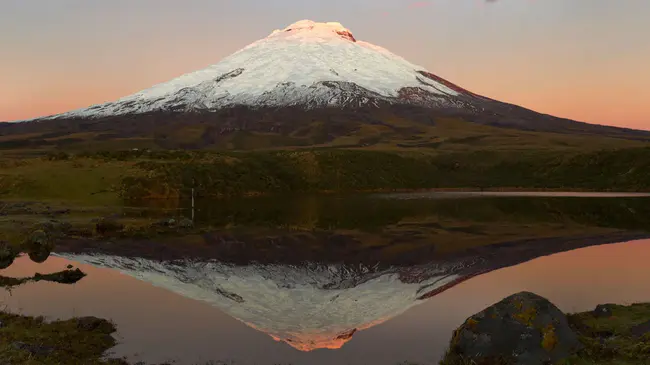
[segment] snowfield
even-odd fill
[[[452,99],[460,93],[418,72],[426,71],[423,67],[413,64],[383,48],[366,42],[356,40],[350,31],[338,23],[319,23],[304,19],[247,46],[217,63],[202,70],[192,72],[115,101],[57,115],[49,118],[66,118],[73,117],[96,118],[116,115],[144,113],[154,111],[190,111],[213,110],[236,105],[264,107],[302,105],[307,108],[330,106],[371,105],[381,102],[398,103],[408,103],[407,99],[399,98],[403,90],[427,94],[425,102],[440,106],[463,106]]]

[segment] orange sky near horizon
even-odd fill
[[[650,130],[650,45],[645,35],[650,34],[650,25],[643,14],[650,13],[650,1],[626,0],[617,3],[601,0],[585,0],[537,2],[506,0],[478,7],[474,0],[441,0],[415,3],[396,0],[356,0],[343,7],[344,1],[300,3],[295,0],[281,0],[273,4],[264,4],[256,0],[238,2],[191,0],[183,7],[170,0],[159,0],[152,12],[153,0],[143,0],[137,3],[119,0],[113,2],[65,0],[56,5],[36,0],[7,0],[0,5],[0,49],[11,50],[0,58],[0,121],[20,120],[58,113],[116,99],[212,64],[276,29],[305,18],[321,21],[339,21],[353,32],[356,38],[380,45],[444,78],[469,90],[495,99],[520,105],[540,112],[587,122]]]

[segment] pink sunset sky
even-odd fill
[[[113,100],[178,76],[210,65],[248,44],[298,20],[337,21],[350,29],[356,38],[380,45],[438,75],[474,92],[541,112],[588,122],[650,130],[650,22],[650,0],[442,0],[420,1],[392,0],[279,0],[273,1],[251,0],[56,0],[1,0],[0,7],[0,121],[25,119],[52,114]]]

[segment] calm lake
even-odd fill
[[[41,282],[27,284],[2,293],[1,301],[12,312],[58,318],[89,315],[111,319],[117,324],[119,344],[113,354],[151,363],[174,361],[180,365],[214,361],[230,364],[352,364],[395,365],[405,363],[436,364],[446,349],[453,330],[469,316],[515,292],[526,290],[545,296],[566,312],[587,311],[602,303],[650,302],[650,198],[644,196],[544,194],[471,195],[431,194],[253,198],[227,201],[198,201],[194,214],[196,226],[210,227],[207,234],[141,240],[62,242],[45,262],[39,264],[22,255],[0,275],[15,277],[60,271],[70,264],[89,274],[75,285]],[[159,203],[144,210],[125,209],[125,218],[148,216],[158,219],[191,215],[186,203]]]

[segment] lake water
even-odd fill
[[[196,213],[196,224],[214,227],[208,235],[133,242],[68,242],[60,244],[48,260],[39,265],[23,255],[0,275],[18,277],[61,270],[71,263],[89,275],[73,286],[42,282],[24,285],[2,294],[1,302],[14,312],[58,318],[89,315],[111,319],[117,324],[119,343],[114,354],[152,363],[175,360],[182,365],[213,360],[236,364],[353,364],[394,365],[402,363],[436,364],[447,347],[452,331],[471,315],[515,292],[526,290],[545,296],[566,312],[592,310],[597,304],[613,302],[624,304],[650,301],[650,218],[650,200],[642,197],[477,197],[473,199],[396,199],[376,195],[348,197],[301,197],[267,198],[202,203]],[[147,214],[170,215],[157,207]]]

